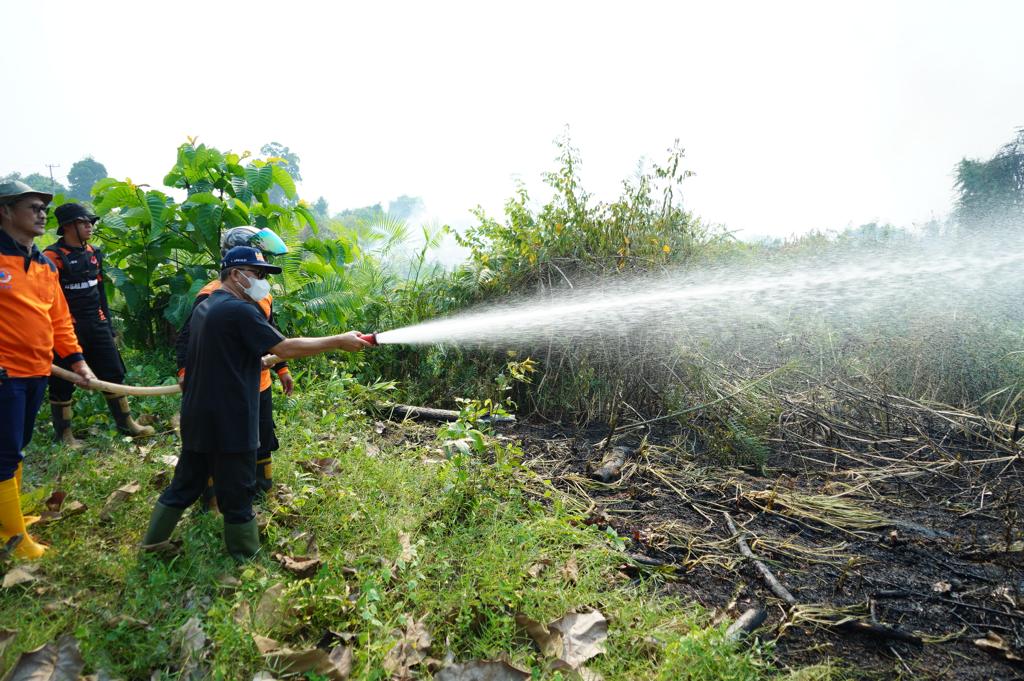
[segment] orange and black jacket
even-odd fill
[[[179,377],[183,376],[185,363],[188,352],[188,346],[190,334],[191,314],[177,335],[175,346]],[[280,376],[289,371],[287,363],[282,361],[269,368],[264,368],[261,373],[259,389],[261,393],[271,387],[271,381],[270,373],[271,369]],[[193,309],[210,296],[210,294],[222,287],[222,283],[219,279],[215,279],[204,286],[197,295],[193,305]],[[256,304],[263,312],[271,324],[275,327],[272,309],[272,296],[268,296]]]
[[[62,239],[44,249],[44,254],[58,267],[60,282],[71,314],[76,324],[82,324],[110,326],[111,315],[104,285],[102,251],[87,244],[83,247],[76,247],[69,245]]]
[[[49,376],[54,353],[73,362],[83,359],[67,303],[61,289],[56,268],[34,245],[27,249],[19,244],[5,231],[0,230],[0,366],[13,378]]]

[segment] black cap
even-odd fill
[[[93,223],[98,221],[100,217],[91,213],[82,205],[75,203],[66,203],[57,207],[54,211],[58,224],[62,226],[74,221],[81,220],[87,220]]]
[[[221,269],[244,266],[267,270],[266,271],[271,274],[279,274],[283,270],[279,267],[268,263],[258,249],[246,246],[236,246],[227,251],[221,262]]]
[[[87,220],[93,223],[98,221],[99,217],[91,213],[82,205],[75,203],[66,203],[57,207],[54,211],[58,224],[57,235],[63,234],[63,226],[79,220]]]

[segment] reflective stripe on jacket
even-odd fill
[[[60,281],[72,316],[77,324],[88,323],[107,322],[110,316],[103,284],[103,252],[87,244],[83,247],[74,247],[61,240],[45,248],[44,253],[58,268]]]

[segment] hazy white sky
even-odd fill
[[[401,194],[422,195],[433,219],[463,225],[477,203],[497,214],[519,178],[539,191],[542,172],[553,168],[554,139],[567,125],[582,154],[585,185],[600,198],[612,199],[643,156],[658,160],[678,137],[697,176],[686,182],[685,203],[701,216],[747,234],[781,235],[879,220],[908,224],[947,214],[952,200],[952,167],[962,157],[988,157],[1024,123],[1024,3],[1020,2],[620,2],[192,2],[58,2],[41,0],[5,3],[1,75],[5,94],[0,172],[47,172],[46,163],[60,163],[55,176],[89,153],[115,176],[158,186],[187,134],[222,149],[257,151],[264,142],[279,141],[300,154],[304,198],[326,197],[333,210],[385,202]]]

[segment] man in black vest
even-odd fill
[[[58,269],[61,286],[74,322],[75,331],[89,365],[101,380],[120,384],[124,381],[125,367],[114,341],[112,322],[103,277],[103,252],[88,244],[99,218],[77,203],[67,203],[56,208],[58,241],[45,249],[44,253]],[[56,440],[75,448],[82,446],[72,433],[72,399],[74,384],[52,376],[48,385]],[[133,436],[147,436],[155,434],[153,427],[140,425],[133,420],[126,397],[106,394],[107,403],[120,432]]]

